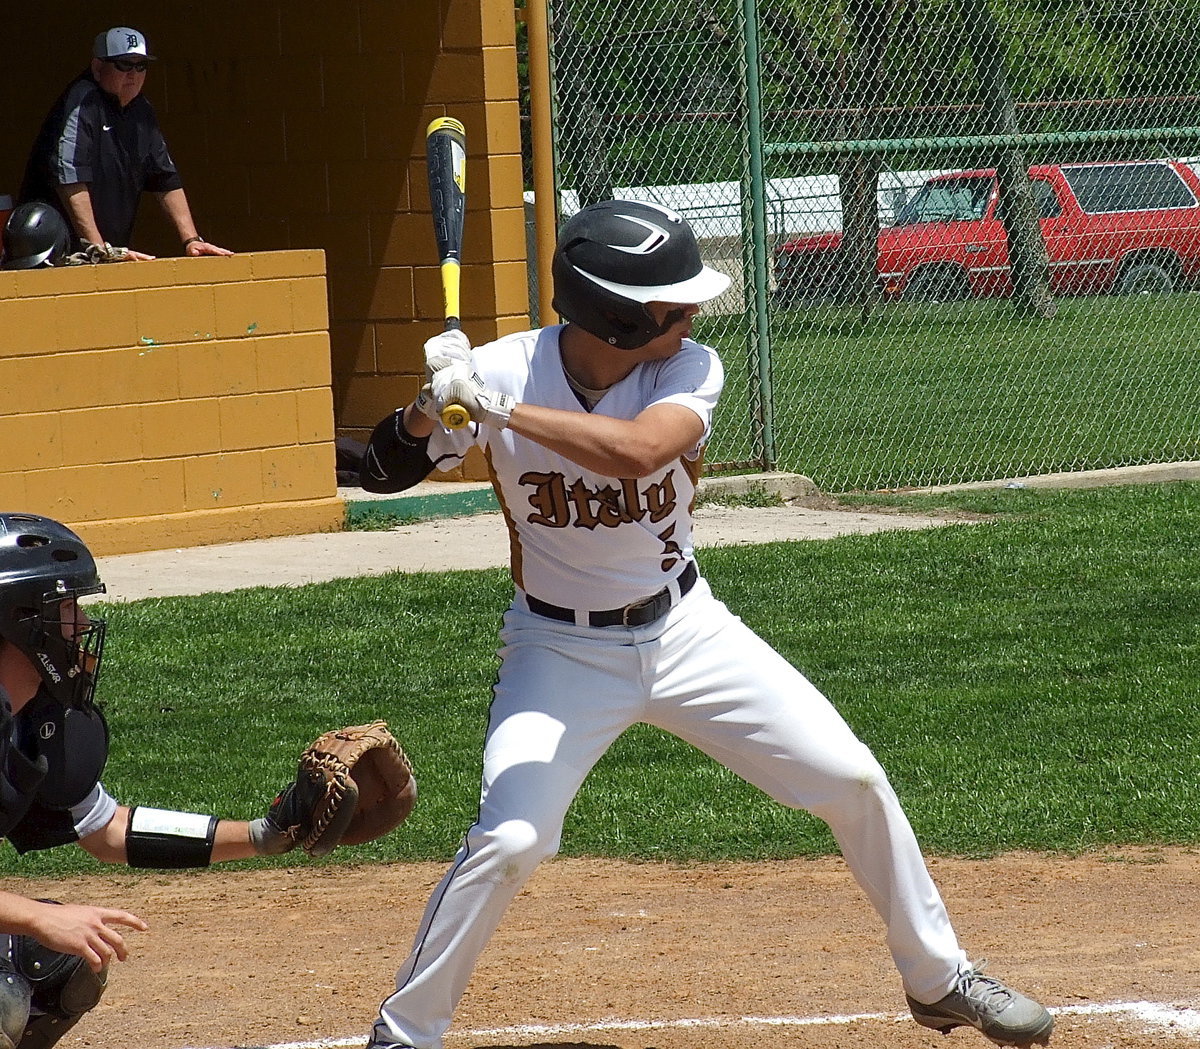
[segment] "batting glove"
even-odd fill
[[[514,396],[489,389],[477,374],[458,364],[440,370],[435,374],[432,384],[432,392],[440,411],[450,404],[460,404],[468,413],[472,421],[502,429],[507,426],[517,403]]]
[[[440,411],[449,401],[447,394],[450,387],[455,384],[468,381],[474,373],[473,365],[467,363],[455,362],[437,368],[431,377],[429,385],[437,410]]]
[[[473,371],[474,365],[471,345],[465,333],[458,329],[452,329],[443,332],[427,340],[424,345],[425,363],[427,379],[432,381],[434,373],[453,364],[463,364]]]
[[[433,393],[431,383],[427,382],[420,390],[414,402],[415,406],[419,412],[436,423],[440,423],[440,416]]]

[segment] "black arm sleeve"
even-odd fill
[[[376,493],[392,493],[406,490],[426,478],[435,466],[426,453],[430,437],[415,437],[408,433],[403,421],[404,409],[399,409],[381,421],[373,430],[360,466],[360,484],[365,491]]]

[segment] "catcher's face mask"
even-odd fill
[[[104,591],[104,586],[84,589],[68,588],[60,583],[59,588],[43,595],[39,608],[20,609],[17,613],[18,624],[27,632],[24,644],[16,643],[34,663],[51,695],[65,706],[87,710],[91,708],[98,679],[107,624],[103,619],[91,619],[78,604],[78,598]]]

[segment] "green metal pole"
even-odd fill
[[[774,469],[777,460],[773,416],[773,393],[771,375],[771,351],[767,294],[768,281],[765,166],[760,85],[760,65],[756,0],[743,0],[746,107],[750,214],[747,224],[743,205],[743,229],[749,228],[750,240],[749,265],[744,265],[745,290],[753,290],[753,325],[752,338],[756,353],[758,383],[760,435],[760,455],[764,469]],[[747,241],[743,232],[743,245]]]
[[[529,45],[529,68],[533,165],[537,292],[538,325],[545,326],[557,323],[558,317],[552,306],[552,261],[557,232],[558,199],[555,166],[549,33],[549,0],[528,0],[526,11]]]

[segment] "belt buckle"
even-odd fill
[[[651,596],[632,603],[622,608],[622,625],[626,627],[644,625],[648,622],[652,622],[663,614],[669,609],[670,601],[670,591],[665,589]],[[656,613],[650,619],[640,621],[636,623],[630,623],[630,613],[637,613],[646,609],[654,609]],[[658,612],[658,607],[665,599],[667,606]]]

